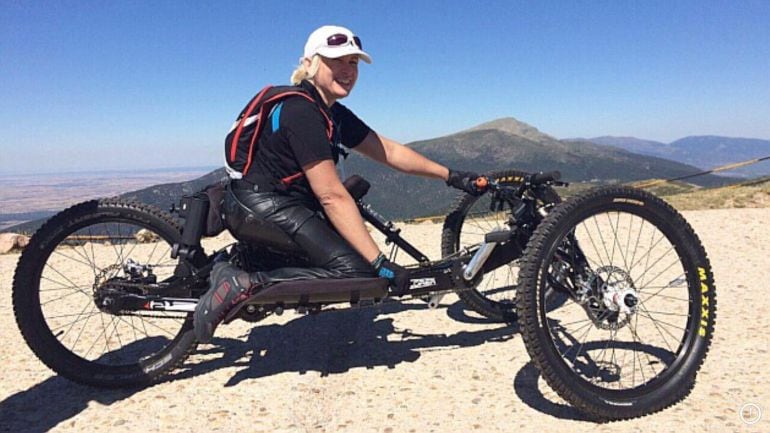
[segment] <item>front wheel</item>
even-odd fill
[[[583,193],[556,207],[540,224],[530,240],[522,260],[517,299],[520,326],[525,347],[547,383],[565,400],[598,420],[614,420],[638,417],[661,410],[681,400],[689,393],[708,350],[714,329],[716,306],[714,282],[708,259],[699,239],[681,215],[662,200],[646,192],[624,187],[605,187]],[[556,306],[549,302],[548,291],[562,293],[568,300]]]
[[[148,205],[110,200],[83,202],[54,216],[36,232],[21,256],[14,277],[12,299],[17,323],[26,342],[39,359],[56,372],[76,382],[103,387],[143,385],[152,382],[184,360],[195,347],[191,314],[180,315],[161,311],[124,313],[109,310],[110,293],[128,293],[144,294],[148,290],[155,290],[162,295],[163,286],[176,278],[178,262],[170,258],[171,246],[180,239],[180,226],[166,214]]]

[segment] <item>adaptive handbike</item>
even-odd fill
[[[401,231],[362,201],[370,185],[357,175],[345,182],[363,217],[392,244],[391,259],[399,249],[414,258],[408,292],[398,299],[421,298],[434,309],[446,293],[457,293],[469,308],[492,320],[518,324],[526,349],[548,384],[564,399],[598,420],[631,418],[658,411],[684,398],[692,388],[711,341],[716,311],[715,291],[710,266],[701,243],[683,217],[666,203],[646,192],[618,185],[585,191],[562,203],[553,186],[562,186],[557,172],[528,174],[513,170],[490,173],[477,184],[487,192],[481,196],[462,195],[447,214],[442,227],[442,259],[432,260],[399,235]],[[226,189],[221,218],[237,241],[208,255],[200,243],[211,207],[207,195],[199,194],[184,198],[180,212],[184,226],[169,214],[146,204],[109,199],[80,203],[54,216],[36,232],[19,260],[13,283],[13,306],[19,328],[32,351],[49,367],[70,380],[105,388],[151,384],[182,363],[197,345],[192,330],[192,315],[198,299],[209,287],[208,276],[215,262],[228,260],[249,271],[302,265],[306,259],[289,237],[256,218]],[[383,278],[291,281],[274,284],[257,292],[227,319],[255,322],[288,309],[315,314],[340,303],[360,307],[394,300]]]

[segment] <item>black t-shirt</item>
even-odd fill
[[[256,176],[280,179],[302,172],[302,166],[316,161],[331,160],[338,162],[340,144],[350,149],[358,146],[371,130],[368,126],[346,107],[338,102],[327,108],[315,87],[307,81],[303,81],[300,86],[306,90],[314,99],[314,103],[300,96],[289,97],[276,107],[266,123],[260,138],[253,164],[245,178],[254,181]],[[303,176],[291,184],[291,190],[304,195],[313,194],[307,181]],[[327,135],[327,122],[321,111],[323,108],[334,124],[331,142]],[[279,121],[277,130],[273,130],[274,118],[277,114]]]

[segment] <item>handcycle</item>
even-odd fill
[[[433,261],[400,235],[400,230],[363,201],[370,184],[356,175],[345,182],[364,219],[385,236],[393,260],[399,250],[414,258],[408,292],[398,297],[388,293],[387,280],[376,278],[333,279],[283,282],[262,288],[226,319],[256,322],[290,308],[302,313],[319,313],[345,304],[358,308],[419,297],[434,309],[445,294],[456,293],[470,309],[494,321],[518,325],[526,349],[548,385],[561,397],[596,420],[628,419],[652,413],[678,402],[690,392],[707,353],[714,329],[716,305],[713,277],[706,253],[692,228],[676,210],[650,193],[624,186],[607,186],[588,190],[563,201],[554,188],[565,185],[557,172],[529,174],[512,169],[485,174],[477,185],[486,191],[482,196],[461,195],[444,218],[441,242],[442,258]],[[249,271],[301,265],[304,259],[289,237],[248,215],[248,211],[226,189],[222,207],[223,220],[237,242],[207,254],[202,244],[210,202],[200,194],[184,198],[179,213],[183,224],[171,214],[145,204],[111,199],[93,200],[73,206],[52,217],[34,235],[19,260],[13,282],[13,308],[22,335],[37,357],[56,373],[77,382],[100,387],[142,386],[156,382],[183,362],[197,348],[191,320],[198,298],[209,288],[208,276],[215,262],[228,260]]]

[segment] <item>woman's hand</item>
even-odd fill
[[[473,172],[457,171],[449,168],[449,176],[446,183],[448,185],[472,195],[477,196],[484,192],[476,186],[476,181],[479,175]]]
[[[389,280],[393,294],[398,295],[407,293],[410,279],[410,271],[399,265],[388,260],[381,252],[372,264],[378,276]]]

